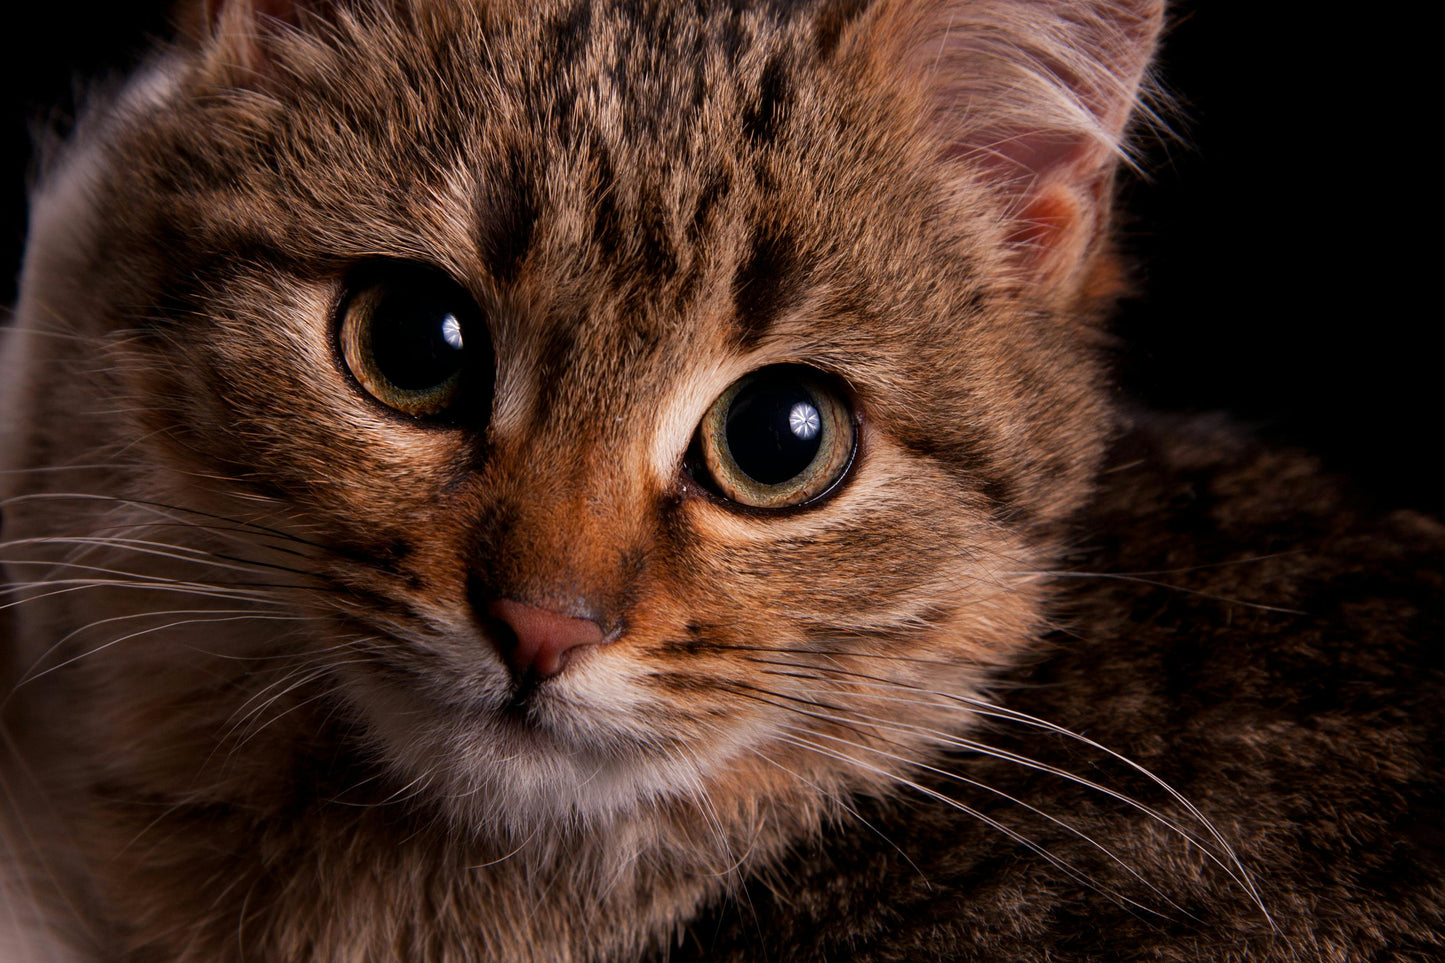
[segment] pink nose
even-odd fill
[[[528,676],[549,677],[559,673],[573,650],[583,646],[600,644],[604,637],[601,627],[592,619],[576,618],[506,599],[491,602],[489,614],[509,626],[515,639],[497,639],[497,646],[519,680]]]

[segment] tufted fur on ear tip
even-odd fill
[[[177,15],[180,37],[193,47],[212,50],[225,64],[254,76],[266,76],[270,67],[266,51],[265,37],[280,29],[305,27],[308,23],[323,23],[335,19],[345,7],[359,5],[351,0],[196,0],[182,5]]]
[[[910,0],[882,0],[867,30],[873,50],[922,93],[923,126],[939,146],[938,161],[982,180],[1000,195],[1011,223],[1007,231],[1025,265],[1055,280],[1086,281],[1081,273],[1106,227],[1114,169],[1128,159],[1127,126],[1137,107],[1163,20],[1164,0],[947,0],[938,4]]]

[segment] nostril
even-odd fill
[[[551,677],[561,671],[571,653],[578,648],[602,643],[605,635],[598,623],[590,619],[572,617],[508,599],[500,599],[489,604],[488,613],[509,628],[512,638],[497,638],[496,644],[518,679],[530,676]]]

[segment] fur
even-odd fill
[[[1227,437],[1170,446],[1114,411],[1099,356],[1099,326],[1121,274],[1108,241],[1112,184],[1163,15],[1154,1],[612,3],[234,2],[197,5],[179,39],[82,127],[37,189],[16,321],[5,342],[0,482],[9,625],[6,780],[13,903],[38,916],[30,951],[126,961],[607,960],[706,953],[831,958],[1080,959],[1118,941],[1176,960],[1205,945],[1240,959],[1346,958],[1350,947],[1439,942],[1438,879],[1318,927],[1307,899],[1324,882],[1303,847],[1268,840],[1317,825],[1274,782],[1297,743],[1338,774],[1360,751],[1309,749],[1300,717],[1243,716],[1227,692],[1195,709],[1190,687],[1150,688],[1176,653],[1126,620],[1152,601],[1077,587],[1077,564],[1111,572],[1240,563],[1243,549],[1157,560],[1171,515],[1149,498],[1165,482],[1118,461],[1119,437],[1153,438],[1150,459],[1240,486]],[[750,370],[806,364],[845,384],[860,438],[848,477],[817,502],[767,513],[728,504],[686,467],[691,437],[714,399]],[[401,262],[444,274],[476,300],[495,361],[494,383],[431,423],[400,415],[360,388],[338,347],[337,320],[360,278]],[[1356,866],[1417,808],[1383,800],[1440,799],[1421,730],[1374,718],[1384,782],[1368,799],[1335,779],[1339,806],[1372,806],[1377,823],[1316,838]],[[607,638],[534,687],[514,682],[486,606],[499,597],[596,622]],[[1051,749],[993,731],[1015,703],[1131,757],[1184,790],[1170,793],[1114,756],[1048,762],[1106,787],[1041,793],[1028,778]],[[1022,800],[1005,820],[934,780],[981,770],[977,780]],[[1220,748],[1254,741],[1262,788],[1219,773]],[[1400,520],[1379,545],[1438,552],[1437,527]],[[1356,878],[1316,899],[1339,907],[1370,890]],[[1065,629],[1107,642],[1097,655],[1065,645]],[[1115,530],[1140,546],[1090,553]],[[1193,744],[1210,712],[1236,720]],[[1226,511],[1265,521],[1252,495]],[[1123,905],[1097,935],[1080,921]],[[1268,592],[1246,615],[1291,607]],[[1106,712],[1108,678],[1131,680]],[[1158,725],[1176,702],[1189,721]]]

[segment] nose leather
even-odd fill
[[[590,619],[573,617],[508,599],[500,599],[491,603],[488,610],[490,615],[509,627],[513,638],[496,638],[495,643],[517,678],[554,676],[560,672],[573,651],[583,646],[600,644],[605,636],[598,623]]]

